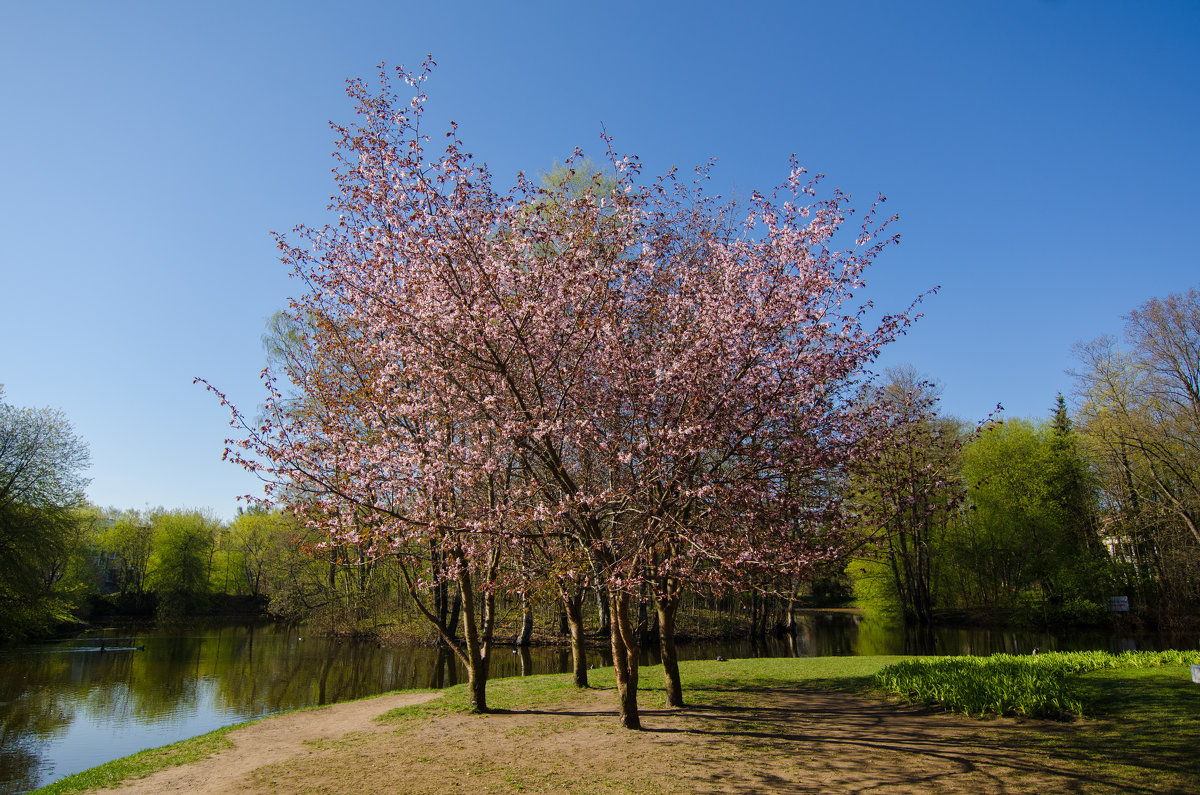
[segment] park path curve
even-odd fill
[[[206,759],[190,764],[163,769],[143,778],[125,782],[116,789],[122,794],[155,795],[159,793],[183,792],[210,795],[240,791],[247,785],[249,775],[263,766],[278,764],[311,753],[313,741],[337,739],[349,733],[372,734],[395,729],[372,719],[392,709],[425,702],[440,697],[440,693],[421,692],[417,693],[399,693],[274,716],[235,730],[226,735],[234,745]]]

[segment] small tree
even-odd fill
[[[1098,542],[1085,536],[1089,514],[1093,510],[1071,479],[1083,477],[1081,462],[1071,455],[1062,425],[1010,420],[988,428],[964,450],[963,473],[970,485],[971,515],[954,541],[960,552],[959,567],[973,569],[981,593],[989,604],[1008,606],[1016,601],[1040,609],[1048,619],[1069,600],[1097,600],[1107,580],[1099,559]]]
[[[67,577],[73,570],[72,561],[82,554],[85,540],[83,530],[91,516],[79,510],[85,504],[83,490],[89,481],[81,475],[89,462],[88,446],[75,435],[69,422],[60,411],[18,407],[3,402],[3,389],[0,385],[0,638],[20,637],[49,631],[55,623],[69,619],[73,600],[67,588]]]
[[[146,575],[151,554],[152,530],[150,519],[135,510],[109,511],[105,516],[104,529],[98,534],[97,544],[112,578],[122,597],[131,594],[137,600],[144,594]]]
[[[905,623],[926,625],[932,622],[945,542],[966,500],[966,487],[959,474],[961,449],[966,437],[960,422],[937,415],[938,389],[909,368],[890,370],[888,383],[868,394],[868,404],[880,426],[872,453],[861,460],[855,474],[855,506],[868,539],[864,560],[855,567],[860,589],[871,587],[869,579],[883,577],[887,602],[895,602]]]
[[[240,512],[229,527],[226,547],[227,565],[233,569],[234,577],[231,587],[256,599],[263,595],[276,563],[275,559],[280,553],[280,546],[289,540],[294,528],[288,518],[275,513],[258,510]]]
[[[567,573],[592,570],[610,595],[612,645],[623,725],[637,728],[638,653],[629,605],[648,583],[670,617],[683,582],[732,583],[749,576],[805,573],[839,551],[844,517],[830,488],[876,431],[852,401],[869,363],[911,321],[908,312],[866,324],[867,308],[853,301],[867,267],[891,240],[872,208],[846,250],[837,248],[850,208],[844,194],[814,200],[816,184],[796,165],[775,195],[753,195],[743,222],[702,190],[706,168],[688,185],[671,173],[650,186],[639,186],[637,160],[609,153],[612,180],[562,179],[540,189],[522,176],[507,194],[494,191],[488,171],[464,152],[452,124],[444,151],[430,156],[420,124],[425,95],[401,102],[384,71],[378,92],[351,80],[360,121],[339,131],[337,223],[321,229],[298,228],[305,245],[280,244],[306,291],[292,301],[281,384],[269,374],[265,419],[254,424],[233,413],[245,436],[230,443],[230,454],[268,481],[268,498],[288,503],[303,521],[327,534],[329,544],[362,543],[368,555],[395,558],[417,606],[468,667],[473,706],[484,711],[495,592],[505,586],[501,557],[547,537],[573,548]],[[447,581],[460,591],[465,639],[453,638],[422,594]],[[399,73],[414,88],[424,83],[430,65],[420,74]]]
[[[211,564],[219,522],[199,512],[178,510],[164,511],[160,509],[149,516],[152,529],[152,551],[147,576],[147,588],[156,594],[160,616],[173,617],[199,612],[206,607],[211,588]]]

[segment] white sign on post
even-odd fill
[[[1192,680],[1195,683],[1200,684],[1200,665],[1190,665]]]
[[[1110,596],[1108,599],[1108,610],[1111,612],[1129,612],[1129,600],[1128,596]]]

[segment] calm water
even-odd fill
[[[296,708],[343,701],[397,689],[439,687],[465,680],[465,674],[446,656],[427,648],[381,649],[372,644],[329,641],[280,626],[238,624],[199,629],[98,630],[66,641],[0,648],[0,794],[19,793],[138,750],[167,744],[241,721]],[[1043,650],[1197,648],[1197,636],[1117,636],[1109,634],[1058,635],[940,628],[920,636],[852,614],[804,614],[801,630],[794,639],[693,644],[679,648],[682,660],[723,657],[1027,653],[1036,646]],[[492,675],[497,677],[570,671],[569,650],[535,648],[519,653],[500,645],[493,654]],[[597,667],[610,664],[606,650],[594,649],[589,656]],[[657,653],[646,653],[643,664],[658,664]]]

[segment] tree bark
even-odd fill
[[[459,588],[462,598],[462,608],[465,633],[465,661],[467,669],[471,711],[483,713],[489,712],[486,701],[486,686],[488,671],[488,653],[490,649],[490,627],[487,626],[490,620],[490,611],[485,606],[484,637],[480,637],[478,626],[474,613],[475,603],[470,574],[464,567],[458,575]]]
[[[644,589],[640,593],[638,601],[637,620],[634,629],[635,639],[636,637],[635,645],[640,648],[646,645],[649,638],[649,622],[647,604]]]
[[[457,637],[457,632],[462,600],[462,594],[456,592],[453,601],[446,629],[448,635],[452,638]]]
[[[629,609],[629,595],[623,592],[611,595],[610,602],[612,622],[610,634],[619,701],[619,715],[621,723],[625,728],[639,730],[641,726],[637,703],[637,691],[639,668],[639,651]]]
[[[599,626],[597,632],[601,637],[611,632],[611,621],[610,598],[606,587],[602,584],[596,585],[596,592],[599,614]]]
[[[684,706],[681,681],[675,643],[675,624],[679,603],[679,593],[672,593],[657,599],[658,627],[667,703],[668,707],[680,708]]]
[[[436,625],[445,631],[447,625],[448,599],[447,594],[448,590],[446,581],[439,579],[431,588],[430,602]],[[438,550],[437,542],[431,539],[429,543],[431,568],[438,569],[441,565],[441,556]],[[436,642],[439,647],[448,645],[443,632],[438,635]],[[455,633],[451,630],[448,634],[453,637]]]
[[[517,636],[515,645],[519,647],[525,647],[530,646],[534,622],[534,618],[532,604],[527,594],[522,594],[522,622],[520,631]]]
[[[564,612],[570,632],[573,669],[573,680],[576,687],[583,688],[589,687],[586,660],[582,607],[584,595],[583,589],[576,589],[573,594],[563,593]]]
[[[611,613],[610,608],[611,594],[602,575],[602,567],[595,556],[591,556],[590,560],[595,586],[595,592],[599,616],[599,626],[596,634],[602,637],[611,633]]]

